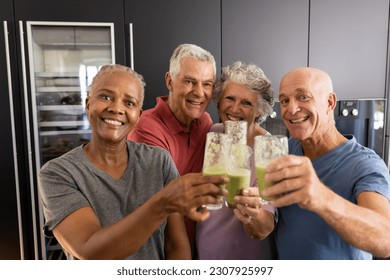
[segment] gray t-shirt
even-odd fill
[[[44,228],[46,234],[50,235],[53,228],[71,213],[83,207],[90,206],[95,212],[100,221],[102,227],[106,227],[116,222],[139,207],[171,181],[178,176],[178,172],[168,152],[161,148],[149,146],[144,144],[127,141],[129,160],[127,168],[120,179],[116,180],[88,160],[83,151],[83,147],[79,146],[60,157],[47,162],[42,168],[39,175],[40,179],[39,187],[46,221]],[[164,232],[166,220],[160,226],[139,250],[127,258],[129,259],[164,259]],[[75,259],[66,251],[67,259]]]

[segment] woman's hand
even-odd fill
[[[217,203],[219,201],[218,197],[226,195],[226,192],[217,185],[225,184],[229,181],[227,177],[219,176],[204,176],[200,173],[189,173],[178,178],[172,181],[161,191],[162,199],[166,213],[170,214],[176,212],[183,214],[193,220],[198,222],[206,220],[210,214],[204,205]]]
[[[242,195],[237,196],[236,195],[234,199],[236,203],[236,209],[234,209],[234,215],[243,223],[244,229],[250,238],[263,239],[265,238],[273,231],[275,223],[274,222],[274,214],[271,212],[264,209],[259,199],[258,188],[254,187],[250,187],[242,191]]]

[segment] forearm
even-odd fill
[[[52,230],[63,247],[73,255],[78,258],[85,259],[122,259],[136,252],[151,236],[168,216],[174,213],[181,213],[196,221],[202,221],[208,218],[209,212],[205,210],[196,211],[199,206],[210,203],[215,203],[217,195],[223,195],[223,191],[216,185],[226,183],[227,178],[218,176],[203,176],[200,174],[188,174],[172,181],[137,209],[115,223],[105,228],[101,228],[99,220],[95,213],[91,207],[85,207],[72,213]],[[183,221],[181,226],[184,228]]]
[[[167,225],[165,229],[165,255],[166,259],[173,260],[187,260],[191,259],[191,249],[186,230],[184,223],[184,219],[182,215],[178,213],[172,213],[168,218]]]
[[[158,202],[154,197],[140,207],[119,221],[108,227],[96,231],[80,246],[73,246],[74,250],[70,250],[75,256],[81,259],[123,259],[135,253],[139,248],[143,246],[146,242],[158,228],[167,217]]]
[[[378,213],[378,212],[363,206],[354,204],[346,200],[329,190],[327,194],[326,205],[318,214],[347,242],[356,247],[369,252],[378,257],[388,257],[390,254],[390,231],[389,220],[385,213]]]
[[[166,255],[165,256],[167,260],[190,260],[191,258],[191,250],[189,244],[188,245],[183,243],[179,244],[177,244],[166,249],[165,252]]]

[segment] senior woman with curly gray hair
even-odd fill
[[[274,93],[270,81],[259,67],[253,64],[246,64],[238,61],[222,69],[222,73],[220,78],[216,83],[213,93],[213,99],[218,105],[220,119],[223,124],[227,120],[244,120],[248,122],[248,145],[254,142],[254,136],[259,135],[263,135],[266,133],[259,125],[273,112],[274,100]]]
[[[245,189],[241,196],[235,196],[236,208],[232,209],[225,205],[219,210],[212,211],[210,217],[207,221],[197,224],[196,239],[198,255],[198,259],[274,259],[276,255],[272,233],[275,224],[274,219],[275,209],[269,205],[261,205],[258,199],[258,191],[255,172],[252,172],[250,188]],[[253,148],[255,136],[270,134],[259,125],[273,112],[274,100],[274,93],[270,81],[258,66],[238,61],[228,66],[223,68],[221,76],[214,87],[213,98],[217,105],[221,123],[214,124],[209,131],[224,132],[224,122],[229,121],[244,121],[248,122],[247,144]],[[251,167],[254,171],[254,161],[252,156]]]

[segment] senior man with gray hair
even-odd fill
[[[183,175],[192,172],[201,172],[203,163],[203,149],[205,144],[206,136],[212,124],[212,120],[206,110],[211,101],[213,88],[216,77],[216,65],[214,57],[209,52],[198,46],[193,44],[182,44],[175,49],[171,57],[169,70],[165,75],[166,85],[169,91],[169,96],[158,97],[156,106],[154,108],[147,110],[143,113],[137,126],[129,135],[129,139],[135,141],[161,147],[169,151],[180,174]],[[186,225],[188,236],[193,248],[194,248],[194,236],[195,226],[194,222],[190,220],[186,220]]]

